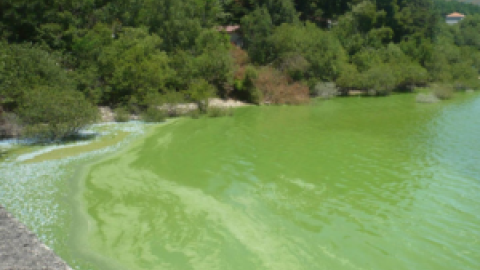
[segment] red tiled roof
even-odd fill
[[[240,29],[240,26],[238,25],[231,25],[227,26],[220,26],[216,28],[219,31],[224,31],[228,33],[234,32]]]
[[[462,18],[466,16],[462,14],[457,12],[453,12],[455,13],[452,13],[448,15],[447,14],[447,18]]]

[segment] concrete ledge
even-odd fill
[[[49,248],[39,241],[35,234],[31,232],[0,205],[0,270],[71,270],[71,268]]]

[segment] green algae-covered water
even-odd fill
[[[234,117],[210,119],[181,119],[154,126],[137,124],[100,126],[100,131],[115,135],[75,148],[45,149],[0,163],[0,202],[38,235],[76,270],[233,269],[321,269],[331,270],[368,269],[376,270],[397,269],[478,270],[480,264],[480,95],[460,95],[453,101],[436,104],[416,104],[414,95],[399,95],[385,98],[340,98],[307,106],[249,107],[236,110]]]
[[[288,107],[250,107],[237,110],[234,117],[214,119],[185,119],[157,128],[120,154],[92,165],[85,171],[82,191],[77,194],[83,219],[77,226],[78,255],[97,262],[105,268],[144,269],[370,269],[378,270],[399,269],[471,270],[480,268],[480,97],[462,97],[453,102],[429,105],[415,103],[412,95],[401,95],[387,98],[360,98],[338,99],[310,106]]]

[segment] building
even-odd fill
[[[230,25],[228,26],[221,26],[217,27],[217,30],[221,32],[227,33],[230,37],[230,42],[235,45],[239,47],[243,47],[243,36],[241,32],[241,29],[239,25]]]
[[[465,18],[465,15],[462,14],[457,12],[455,12],[446,16],[446,23],[450,25],[451,25],[455,24],[459,22]]]

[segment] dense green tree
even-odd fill
[[[273,55],[279,59],[287,60],[293,56],[298,55],[303,57],[305,62],[299,64],[305,71],[305,78],[318,80],[333,81],[339,76],[342,66],[346,63],[347,57],[340,43],[334,35],[321,29],[311,23],[307,23],[303,26],[299,25],[284,24],[277,28],[269,40]],[[298,65],[298,59],[296,64]]]
[[[81,129],[96,120],[98,116],[98,111],[84,98],[83,94],[77,91],[59,86],[52,87],[48,86],[42,86],[34,88],[21,98],[19,107],[16,110],[24,127],[23,136],[32,137],[38,140],[43,141],[59,140],[69,136],[74,135]]]
[[[462,46],[470,46],[474,47],[478,50],[480,50],[480,15],[473,15],[467,17],[463,20],[457,25],[459,29],[458,30],[455,36],[455,40],[457,45]]]
[[[266,8],[258,8],[248,15],[243,18],[241,24],[244,35],[244,40],[245,46],[249,54],[251,59],[255,62],[261,64],[267,63],[271,58],[269,44],[267,39],[272,33],[274,28],[270,14]]]
[[[62,59],[59,54],[49,52],[31,44],[13,44],[9,45],[5,43],[0,43],[0,105],[11,110],[15,109],[18,105],[20,99],[31,92],[31,89],[37,86],[50,86],[61,85],[65,87],[73,88],[75,83],[64,69],[60,65]]]
[[[99,69],[108,88],[104,93],[104,101],[109,101],[115,103],[129,103],[132,105],[144,106],[149,105],[149,101],[156,100],[160,93],[164,93],[168,91],[168,83],[175,74],[169,65],[169,59],[166,53],[161,51],[162,41],[157,35],[150,35],[145,29],[126,28],[119,38],[114,41],[110,46],[105,47],[99,57]]]

